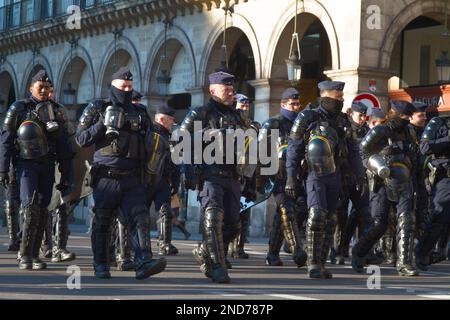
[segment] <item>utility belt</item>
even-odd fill
[[[208,168],[203,168],[202,173],[202,180],[206,180],[210,177],[218,177],[223,178],[238,179],[239,175],[237,174],[236,170],[230,169],[222,169],[214,167],[213,168],[207,167]]]
[[[98,167],[94,169],[94,175],[99,178],[108,178],[115,179],[119,180],[127,177],[131,177],[136,176],[140,177],[141,170],[139,169],[130,169],[126,170],[126,169],[113,168],[105,166],[98,166]]]
[[[57,158],[56,155],[50,153],[46,155],[35,159],[25,159],[19,156],[19,160],[25,161],[29,162],[28,161],[35,163],[42,164],[47,164],[51,162],[55,162]]]

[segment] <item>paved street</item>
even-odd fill
[[[178,256],[168,257],[168,266],[165,272],[145,281],[135,281],[133,272],[113,272],[112,280],[101,280],[94,278],[93,273],[89,237],[85,234],[74,234],[69,241],[69,249],[77,253],[78,258],[72,264],[81,267],[81,290],[69,290],[66,285],[69,276],[66,272],[67,265],[49,263],[49,269],[41,272],[22,271],[18,270],[14,255],[6,251],[7,238],[3,228],[0,237],[0,299],[86,299],[90,300],[103,299],[112,300],[147,299],[256,299],[260,300],[275,299],[299,300],[332,299],[445,299],[450,300],[450,262],[431,267],[429,272],[422,273],[420,277],[410,278],[400,278],[392,267],[381,266],[381,290],[367,290],[367,279],[369,275],[360,275],[353,272],[347,262],[347,266],[334,266],[330,268],[334,274],[334,280],[311,280],[307,278],[305,269],[297,269],[287,255],[283,254],[284,267],[268,267],[263,264],[266,250],[265,239],[254,239],[248,246],[249,260],[231,260],[233,267],[231,271],[232,283],[228,285],[214,284],[201,274],[191,255],[192,248],[196,245],[196,241],[186,241],[178,240],[173,243],[181,250]],[[157,242],[153,241],[153,249]]]

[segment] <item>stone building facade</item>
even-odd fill
[[[294,26],[294,16],[298,15],[297,31],[301,40],[301,53],[304,60],[303,76],[299,86],[307,101],[315,101],[317,94],[316,83],[328,79],[345,81],[346,106],[359,93],[374,90],[382,103],[386,103],[391,93],[407,92],[402,80],[406,68],[419,68],[428,55],[428,67],[420,70],[431,75],[423,86],[436,85],[436,67],[434,62],[440,52],[450,49],[450,38],[443,36],[432,49],[416,49],[425,54],[416,65],[405,65],[405,31],[433,28],[444,30],[445,18],[450,12],[447,0],[299,0],[297,4],[295,0],[144,0],[114,1],[109,0],[53,1],[28,0],[24,1],[0,0],[0,100],[4,109],[15,99],[26,97],[32,73],[41,68],[46,68],[55,84],[56,99],[67,105],[72,119],[76,121],[84,105],[92,98],[107,97],[110,75],[119,65],[129,65],[134,73],[136,89],[143,93],[150,112],[157,104],[167,102],[178,110],[179,121],[190,107],[202,105],[207,100],[207,75],[216,69],[224,59],[223,40],[225,24],[224,6],[234,6],[234,14],[227,16],[226,33],[227,58],[230,68],[238,77],[238,90],[254,98],[254,118],[261,122],[278,113],[280,94],[288,86],[286,62]],[[274,212],[272,201],[268,202],[252,211],[251,236],[267,235]],[[194,195],[190,195],[189,226],[190,231],[198,231],[199,211]],[[162,95],[158,76],[164,64],[172,79]],[[442,93],[443,97],[436,107],[443,110],[450,106],[450,99]],[[75,89],[75,101],[69,100],[65,94],[71,88]],[[445,92],[449,87],[442,84],[436,87]],[[63,9],[75,4],[69,14]]]

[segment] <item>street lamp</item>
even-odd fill
[[[168,63],[167,58],[167,31],[169,26],[171,26],[171,20],[164,20],[165,27],[164,40],[163,53],[160,58],[160,62],[158,68],[158,75],[156,79],[158,86],[158,92],[160,96],[167,96],[168,86],[170,83],[172,78],[169,76],[170,72]]]
[[[450,82],[450,60],[448,56],[448,52],[447,51],[443,51],[441,56],[436,60],[436,64],[438,73],[438,82],[441,83],[446,83]]]
[[[72,72],[73,53],[73,49],[77,46],[77,39],[73,39],[69,42],[71,46],[70,52],[69,73],[69,81],[67,85],[67,88],[63,90],[63,99],[65,104],[68,105],[75,105],[76,103],[76,91],[72,86],[73,79]]]
[[[221,50],[222,48],[222,56],[221,60],[220,65],[216,70],[217,71],[230,72],[228,68],[228,55],[226,42],[227,22],[228,14],[229,14],[231,18],[233,13],[234,15],[234,5],[230,6],[229,6],[228,2],[227,5],[221,9],[225,10],[224,11],[225,16],[224,19],[224,27],[222,43]]]
[[[297,20],[298,4],[298,0],[296,0],[296,7],[294,25],[294,33],[293,31],[289,54],[289,58],[284,61],[286,61],[288,76],[288,80],[295,82],[300,81],[302,73],[302,62],[300,54],[300,44],[298,35],[297,30]],[[296,50],[294,47],[294,41],[296,44]],[[303,6],[304,9],[304,0],[302,0]]]

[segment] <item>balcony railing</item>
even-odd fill
[[[0,8],[0,33],[18,28],[45,20],[70,14],[66,12],[71,5],[75,5],[79,6],[81,10],[85,10],[117,2],[117,0],[36,0],[24,0],[20,1],[14,0],[4,1],[10,3]]]

